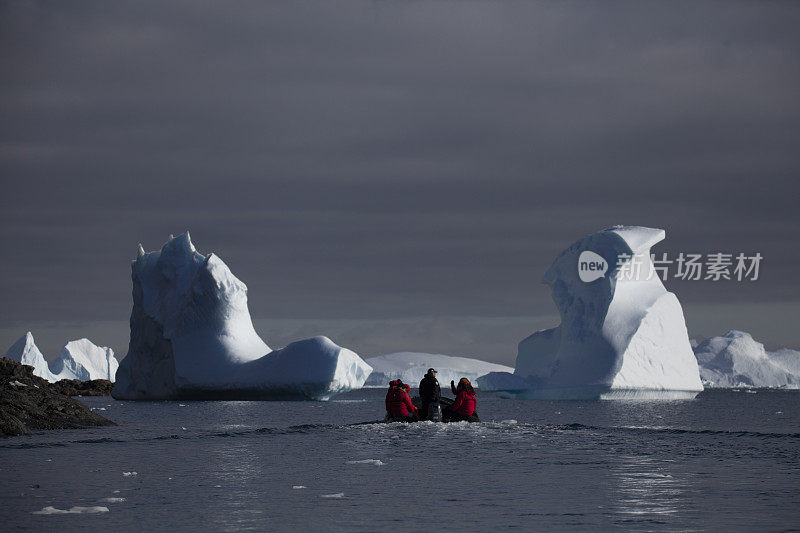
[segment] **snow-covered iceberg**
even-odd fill
[[[63,348],[58,358],[49,364],[36,345],[32,333],[28,332],[10,347],[5,357],[34,367],[34,374],[51,382],[55,382],[64,379],[77,379],[83,381],[102,379],[113,381],[119,364],[115,357],[112,349],[95,345],[89,340],[85,338],[68,342]]]
[[[706,387],[725,388],[752,387],[769,387],[800,388],[800,351],[782,349],[775,352],[766,351],[763,344],[754,340],[750,334],[732,329],[724,335],[707,339],[696,346],[694,350],[700,369],[700,375]]]
[[[68,342],[62,349],[59,358],[51,363],[50,368],[55,375],[64,376],[73,376],[66,379],[77,379],[84,381],[99,379],[114,381],[119,364],[111,348],[98,346],[84,338]]]
[[[369,358],[365,361],[374,369],[363,386],[368,387],[386,387],[391,380],[399,379],[413,386],[417,386],[430,367],[437,369],[437,379],[442,384],[448,384],[452,380],[457,381],[462,377],[466,377],[473,382],[479,377],[492,372],[503,372],[514,371],[511,367],[470,358],[447,356],[447,355],[410,352],[400,352]]]
[[[204,256],[196,251],[187,232],[168,241],[159,251],[146,253],[140,244],[137,259],[132,263],[133,307],[130,322],[130,339],[128,355],[120,363],[113,395],[117,399],[166,399],[185,398],[208,399],[326,399],[336,394],[361,387],[372,369],[356,353],[338,346],[324,336],[291,343],[281,350],[272,351],[254,330],[247,303],[247,288],[214,253]]]
[[[18,340],[10,347],[5,355],[8,358],[34,368],[33,374],[51,382],[56,382],[59,378],[55,377],[51,371],[48,363],[45,358],[36,345],[32,333],[29,331]]]
[[[664,230],[633,226],[615,226],[577,241],[558,256],[542,280],[551,287],[553,299],[561,315],[561,325],[535,333],[519,343],[515,374],[531,383],[526,395],[536,398],[691,398],[703,389],[696,361],[689,340],[681,306],[676,296],[665,289],[654,269],[650,256],[650,248],[665,237]]]

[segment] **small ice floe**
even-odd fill
[[[778,411],[774,414],[778,415],[782,415],[783,413],[782,411]]]
[[[96,506],[86,507],[74,506],[67,510],[59,509],[48,505],[39,511],[33,511],[32,514],[41,515],[70,514],[93,514],[110,512],[108,508],[103,506]]]
[[[133,471],[131,472],[123,472],[122,475],[126,477],[137,476],[138,474],[137,472]]]
[[[744,391],[747,393],[750,394],[757,394],[757,391],[749,389],[748,389]]]
[[[352,465],[357,464],[368,464],[376,466],[382,466],[386,464],[380,460],[376,459],[366,459],[362,460],[352,460],[346,461],[346,464]]]
[[[321,498],[332,499],[340,499],[345,497],[345,494],[342,492],[338,493],[328,494],[324,494],[320,496]]]
[[[114,490],[113,493],[115,494],[119,494],[120,492],[120,490]]]
[[[97,407],[95,408],[90,408],[90,410],[95,411],[106,411],[106,408],[104,407]]]
[[[185,427],[181,427],[181,430],[185,431],[188,429]]]
[[[10,385],[15,388],[22,387],[27,387],[27,385],[17,380],[16,380],[9,382],[9,386]]]
[[[308,487],[301,485],[294,485],[293,484],[292,489],[296,490],[305,489]]]
[[[126,497],[108,497],[100,500],[101,502],[112,503],[120,503],[126,501]]]
[[[518,424],[518,421],[514,419],[509,419],[507,420],[502,420],[500,423],[500,424],[505,425],[514,425]]]
[[[184,404],[180,404],[179,402],[178,406],[181,407],[186,407],[186,405]]]

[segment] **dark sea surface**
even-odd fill
[[[692,401],[598,401],[576,402],[518,401],[478,392],[480,424],[363,424],[383,417],[383,390],[362,389],[325,402],[117,402],[110,398],[83,398],[84,402],[120,425],[115,427],[49,432],[0,440],[0,530],[196,531],[271,530],[405,531],[522,529],[533,530],[729,531],[800,530],[800,391],[706,391]],[[95,514],[32,514],[50,506],[59,509],[100,506],[110,510]]]

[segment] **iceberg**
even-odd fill
[[[478,386],[481,390],[486,392],[495,391],[521,392],[532,388],[532,383],[528,380],[511,372],[504,371],[502,372],[492,372],[479,377],[477,381]]]
[[[634,226],[615,226],[579,240],[559,254],[542,280],[551,287],[553,299],[561,315],[561,324],[557,327],[537,332],[520,342],[514,374],[531,383],[525,397],[562,399],[605,398],[692,398],[703,389],[696,360],[691,347],[681,306],[676,296],[664,288],[650,258],[650,248],[665,238],[665,230]]]
[[[5,357],[22,364],[34,367],[33,374],[50,382],[56,382],[58,379],[51,371],[48,363],[45,358],[36,345],[32,333],[28,331],[8,349]]]
[[[700,369],[700,375],[705,385],[712,388],[769,387],[800,388],[800,351],[782,349],[775,352],[766,351],[763,344],[754,340],[750,334],[741,331],[731,330],[724,335],[710,338],[698,344],[694,350]]]
[[[85,338],[68,342],[62,349],[60,356],[49,364],[35,344],[33,334],[29,331],[10,347],[5,357],[34,367],[34,374],[51,382],[55,382],[63,379],[87,381],[98,379],[105,379],[113,382],[119,364],[115,357],[112,349],[95,345],[89,340]]]
[[[254,329],[247,302],[247,288],[214,253],[203,255],[196,251],[188,232],[172,238],[158,251],[146,253],[140,244],[137,257],[132,263],[133,305],[130,321],[130,338],[128,355],[121,361],[112,395],[116,398],[135,400],[172,399],[327,399],[336,394],[361,387],[372,369],[354,352],[338,346],[326,337],[316,337],[292,343],[280,350],[272,351]]]
[[[363,386],[368,387],[386,387],[391,380],[399,379],[413,386],[417,386],[426,373],[428,368],[434,367],[437,371],[437,378],[441,384],[448,384],[452,380],[457,381],[462,377],[466,377],[474,383],[479,377],[492,372],[513,372],[513,368],[476,359],[443,355],[412,352],[399,352],[370,358],[365,361],[374,369]]]
[[[95,345],[89,340],[85,338],[68,342],[62,349],[60,356],[49,366],[54,375],[63,376],[58,379],[77,379],[83,381],[101,379],[115,381],[115,376],[119,364],[115,357],[112,349]]]

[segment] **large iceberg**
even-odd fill
[[[196,251],[187,232],[168,241],[159,251],[146,253],[140,244],[138,255],[132,265],[133,307],[130,322],[130,339],[128,355],[121,361],[112,395],[119,399],[327,399],[336,394],[361,387],[372,369],[354,352],[338,346],[324,336],[292,343],[280,350],[272,351],[254,330],[247,303],[247,288],[214,253],[204,256]]]
[[[542,279],[552,289],[552,296],[561,316],[561,325],[535,333],[519,343],[515,374],[529,383],[527,396],[539,398],[692,398],[703,389],[696,361],[689,340],[681,306],[676,296],[664,288],[650,258],[650,248],[665,237],[664,230],[633,226],[615,226],[577,241],[559,255]]]
[[[399,352],[366,359],[366,361],[373,369],[364,386],[369,387],[386,387],[391,380],[400,379],[413,386],[417,386],[430,367],[437,369],[437,378],[440,383],[447,384],[452,380],[457,381],[462,377],[466,377],[474,382],[480,377],[491,372],[513,372],[513,368],[476,359],[443,355],[412,352]]]
[[[63,347],[59,357],[49,364],[36,345],[32,333],[28,332],[8,349],[6,357],[24,364],[34,367],[34,374],[51,382],[55,382],[64,379],[77,379],[83,381],[102,379],[113,381],[119,364],[115,357],[112,349],[95,345],[89,340],[85,338],[69,342]]]
[[[800,351],[782,349],[775,352],[766,351],[763,344],[754,340],[750,334],[732,329],[724,335],[707,339],[696,346],[694,350],[700,367],[700,375],[706,387],[726,388],[749,387],[769,387],[800,388]]]

